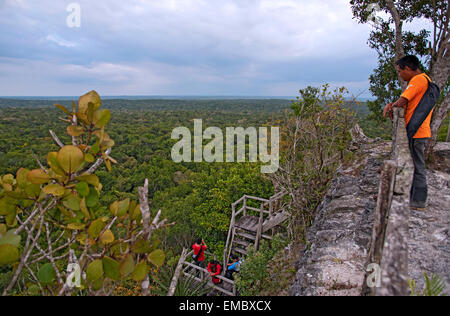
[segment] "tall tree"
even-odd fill
[[[407,54],[414,54],[421,58],[424,65],[424,71],[429,74],[442,91],[440,102],[434,111],[431,126],[432,136],[426,147],[427,157],[431,156],[437,140],[438,131],[448,114],[450,107],[450,97],[448,93],[450,84],[449,77],[450,53],[450,32],[449,28],[450,8],[448,0],[403,0],[399,1],[387,0],[378,1],[368,0],[351,0],[350,4],[355,18],[361,23],[371,23],[373,28],[368,41],[369,46],[378,52],[378,66],[370,77],[371,91],[378,100],[368,103],[374,117],[381,118],[381,113],[384,105],[398,98],[407,85],[397,75],[395,69],[395,62]],[[426,22],[430,27],[424,28],[418,32],[404,31],[404,24],[419,20]],[[385,12],[389,17],[386,21],[379,18],[373,19],[377,12]]]

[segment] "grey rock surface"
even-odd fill
[[[373,223],[373,212],[375,208],[379,182],[379,171],[383,161],[390,155],[390,144],[382,141],[363,145],[360,153],[361,159],[348,168],[342,168],[338,169],[326,195],[317,210],[316,219],[307,234],[309,245],[297,265],[298,269],[296,280],[291,289],[291,295],[359,295],[361,291],[368,249],[369,249]]]
[[[409,278],[415,280],[418,289],[422,290],[425,285],[424,273],[431,277],[433,273],[437,274],[447,282],[446,294],[450,295],[450,174],[437,171],[427,170],[427,180],[429,192],[428,206],[426,211],[411,211],[409,223],[408,261],[408,270]]]
[[[308,230],[307,236],[308,244],[296,267],[297,269],[296,279],[291,288],[291,295],[297,296],[320,295],[360,295],[365,272],[365,268],[373,226],[373,214],[376,204],[379,182],[379,173],[383,160],[388,159],[391,147],[389,142],[378,141],[361,145],[361,158],[350,167],[338,169],[326,195],[317,210],[315,222]],[[423,275],[425,271],[430,277],[434,272],[446,281],[448,294],[450,294],[450,174],[440,171],[428,170],[429,204],[426,212],[411,211],[409,221],[408,258],[408,277],[415,280],[418,289],[422,289],[425,283]],[[447,151],[450,146],[439,144],[438,150]]]

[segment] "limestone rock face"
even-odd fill
[[[427,170],[427,179],[429,194],[428,206],[427,211],[423,212],[412,210],[410,215],[409,226],[408,259],[408,270],[409,278],[415,280],[417,289],[423,289],[425,285],[424,272],[431,278],[433,273],[437,274],[447,283],[446,293],[450,295],[450,174],[437,171],[433,171]]]
[[[291,288],[291,295],[297,296],[314,295],[360,295],[367,262],[367,254],[370,244],[379,183],[380,169],[384,160],[389,158],[391,147],[390,142],[377,141],[363,144],[360,150],[362,158],[350,167],[338,169],[326,195],[317,210],[315,221],[308,231],[307,236],[308,244],[297,265],[296,279]],[[448,294],[450,294],[450,174],[440,171],[428,170],[429,201],[426,212],[411,211],[409,221],[408,258],[408,277],[415,280],[418,289],[423,289],[425,281],[423,276],[424,272],[431,276],[434,272],[446,281]],[[450,146],[438,145],[437,150],[448,150]]]
[[[298,263],[297,279],[291,289],[291,295],[359,295],[361,291],[368,249],[369,249],[373,223],[373,210],[375,209],[379,183],[379,171],[384,160],[390,155],[390,145],[386,142],[377,142],[368,144],[363,144],[361,150],[362,158],[351,167],[338,169],[326,195],[317,210],[316,220],[307,232],[308,247]]]

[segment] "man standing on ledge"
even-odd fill
[[[428,88],[429,83],[431,80],[427,75],[421,72],[419,59],[415,56],[410,55],[402,58],[396,62],[396,69],[399,75],[404,81],[408,82],[408,86],[399,99],[394,103],[390,103],[386,105],[383,113],[384,117],[389,113],[390,118],[393,119],[393,107],[401,107],[405,109],[405,122],[407,126],[411,123],[417,123],[417,115],[413,115]],[[430,124],[433,110],[431,111],[420,126],[414,136],[409,137],[409,146],[414,165],[414,173],[412,185],[410,193],[410,208],[417,210],[425,210],[428,192],[427,188],[426,171],[424,154],[424,150],[427,139],[431,137],[431,131]]]

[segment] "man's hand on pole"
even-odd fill
[[[390,103],[386,105],[383,112],[383,117],[386,117],[388,113],[391,120],[393,120],[393,119],[393,103]]]

